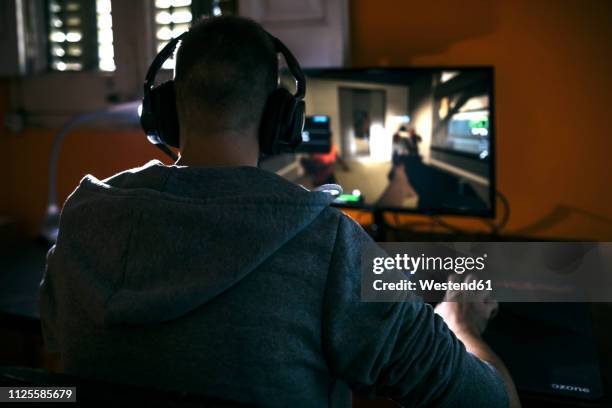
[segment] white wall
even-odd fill
[[[295,56],[302,67],[340,67],[345,65],[348,60],[349,7],[348,0],[239,0],[239,14],[253,19],[261,24],[265,29],[285,43]]]
[[[341,146],[340,139],[340,112],[338,98],[338,87],[345,87],[375,90],[384,90],[386,93],[386,104],[385,121],[384,125],[387,131],[390,143],[392,135],[396,132],[399,125],[398,121],[396,117],[408,114],[408,88],[404,86],[375,84],[353,81],[344,81],[308,78],[306,95],[305,99],[306,103],[306,115],[312,115],[317,114],[330,116],[332,132],[333,134],[332,142],[338,146]]]

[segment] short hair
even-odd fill
[[[267,32],[257,23],[249,19],[233,16],[222,16],[203,19],[194,24],[182,40],[176,56],[175,79],[179,118],[187,120],[206,120],[204,125],[218,131],[235,131],[245,127],[259,123],[268,97],[278,85],[278,58],[274,43]]]

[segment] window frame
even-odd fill
[[[240,4],[240,0],[191,0],[190,10],[192,14],[192,19],[190,24],[206,15],[206,10],[212,10],[215,3],[223,10],[223,4],[227,5],[228,3],[231,9],[231,13],[235,15],[239,14]],[[150,11],[149,22],[151,25],[151,42],[150,49],[154,56],[158,51],[159,41],[156,35],[157,30],[159,27],[156,21],[156,14],[158,10],[155,5],[155,0],[150,0]],[[173,68],[162,67],[160,70],[160,77],[165,78],[169,78],[168,72],[172,72]]]
[[[150,62],[156,54],[157,41],[155,35],[155,9],[154,0],[111,0],[113,26],[115,71],[88,70],[74,71],[64,71],[50,70],[47,34],[48,18],[45,0],[32,0],[27,6],[36,12],[36,18],[29,23],[33,29],[30,35],[35,41],[35,50],[30,52],[37,55],[31,59],[29,73],[11,82],[11,97],[13,109],[20,114],[20,122],[26,127],[58,128],[76,115],[86,112],[102,109],[113,103],[133,101],[142,98],[142,85]],[[158,81],[164,81],[172,78],[173,70],[160,70]],[[213,0],[191,0],[202,8],[207,4],[212,4]],[[236,12],[240,9],[240,1],[235,1]]]
[[[143,81],[150,62],[157,53],[153,21],[155,9],[152,0],[111,0],[113,24],[115,71],[59,71],[49,72],[47,68],[46,23],[44,15],[45,0],[19,1],[26,17],[25,54],[27,75],[19,76],[9,82],[13,112],[10,122],[19,124],[12,127],[16,130],[25,127],[59,128],[75,115],[104,108],[114,103],[133,101],[142,98]],[[318,0],[313,3],[316,13],[322,14],[322,18],[313,19],[308,15],[267,15],[270,4],[261,0],[233,0],[236,14],[259,21],[267,31],[281,38],[299,59],[304,67],[344,66],[348,53],[348,0]],[[161,70],[159,74],[158,82],[172,78],[172,70]],[[304,37],[325,40],[331,34],[335,40],[321,43],[314,41],[303,42]],[[302,0],[290,0],[298,3]]]
[[[48,17],[45,0],[35,0],[28,6],[36,11],[30,25],[33,29],[30,34],[36,41],[36,50],[31,51],[30,69],[28,74],[11,82],[11,100],[16,112],[21,112],[23,126],[30,127],[57,128],[74,116],[86,112],[104,108],[113,103],[131,101],[142,98],[142,84],[149,62],[154,55],[152,47],[151,6],[150,0],[111,0],[113,26],[115,71],[102,71],[97,69],[76,71],[59,71],[50,69],[50,56],[47,38]]]

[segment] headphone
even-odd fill
[[[285,45],[275,37],[268,33],[274,45],[277,54],[282,54],[292,75],[296,81],[296,91],[294,95],[284,87],[277,88],[268,96],[259,128],[259,144],[261,152],[265,155],[273,155],[281,153],[293,153],[301,143],[305,114],[304,98],[306,89],[305,77],[296,59]],[[172,40],[159,52],[152,62],[147,72],[144,84],[144,92],[140,122],[148,140],[174,160],[178,158],[168,146],[178,148],[180,144],[179,135],[179,123],[176,106],[176,100],[174,79],[167,81],[157,86],[154,85],[155,78],[165,61],[173,55],[175,49],[179,42],[189,32],[185,32]]]

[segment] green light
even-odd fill
[[[351,194],[341,194],[337,199],[338,201],[347,202],[359,202],[360,198],[360,196],[356,196]]]
[[[488,118],[482,118],[484,119],[476,120],[469,120],[469,127],[473,129],[476,128],[483,128],[488,129],[489,125],[489,121]]]

